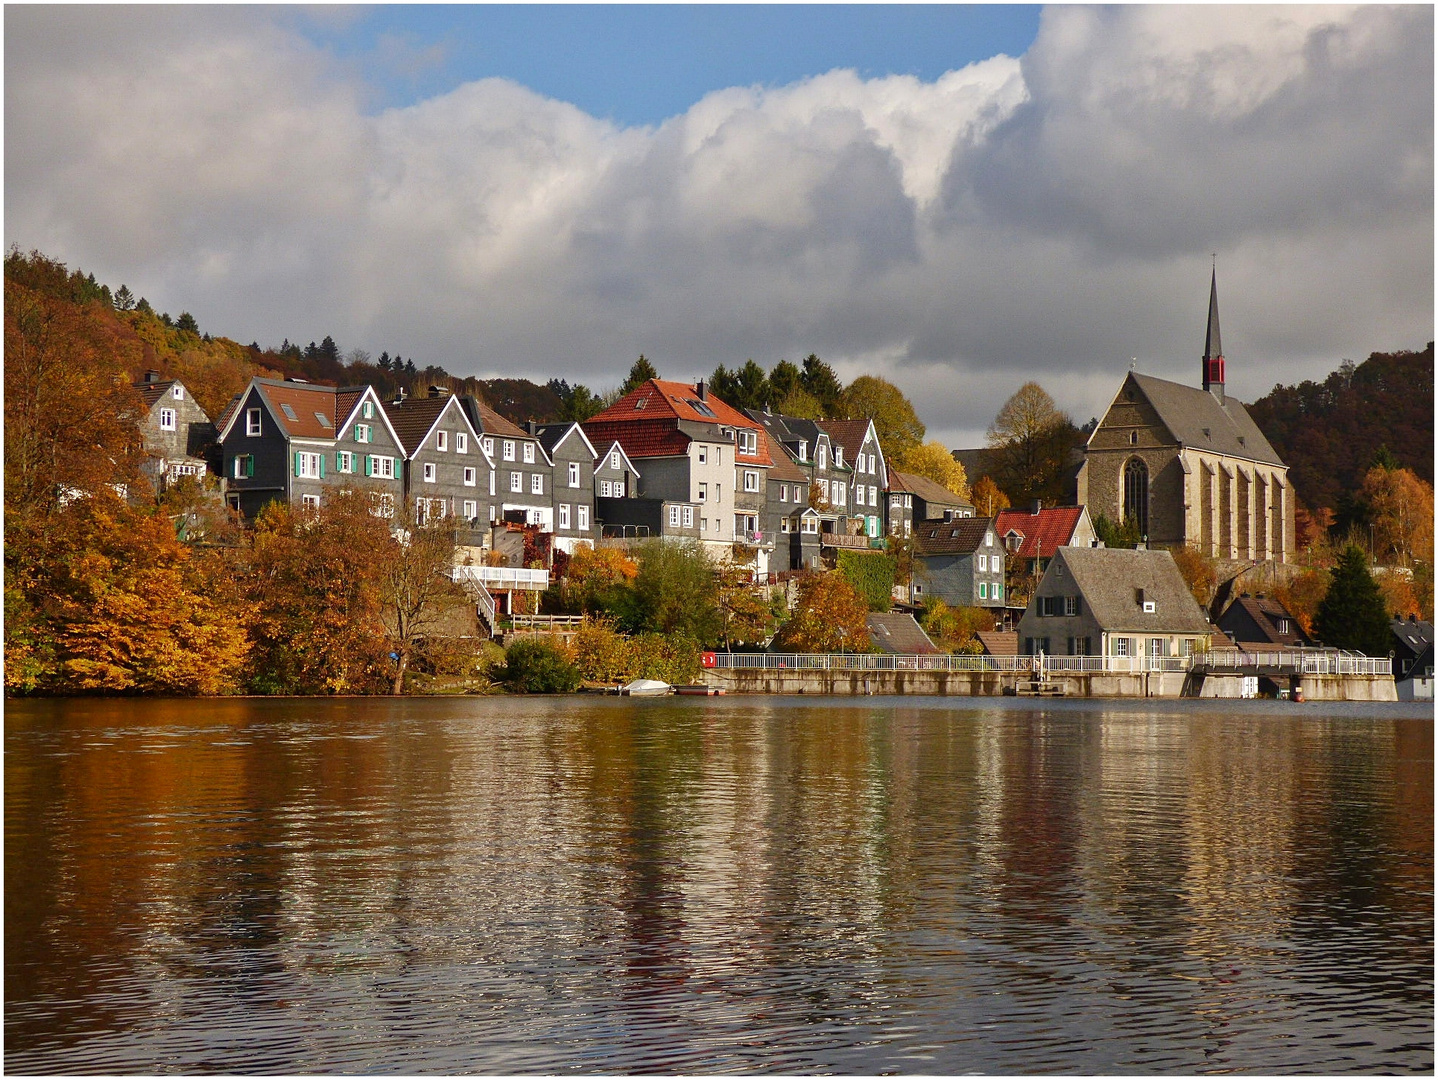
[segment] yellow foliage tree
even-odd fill
[[[868,604],[840,573],[833,572],[812,575],[801,581],[795,613],[777,635],[776,643],[784,652],[869,652],[871,647],[867,626]]]
[[[931,440],[898,456],[897,467],[903,471],[922,476],[939,484],[967,501],[973,501],[965,470],[962,464],[955,460],[950,450],[937,440]]]
[[[993,517],[1002,510],[1009,508],[1011,504],[1009,498],[989,476],[983,476],[972,486],[972,499],[977,515],[981,517]]]
[[[1387,469],[1376,466],[1366,474],[1361,494],[1372,514],[1374,555],[1380,562],[1411,568],[1416,561],[1432,565],[1434,541],[1434,489],[1408,469]]]

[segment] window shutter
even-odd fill
[[[254,464],[255,460],[253,455],[247,455],[245,461],[245,474],[247,478],[253,478],[254,474]]]
[[[367,477],[372,475],[373,455],[365,455],[365,474]]]
[[[325,475],[325,463],[326,455],[322,453],[319,456],[319,476],[322,480]]]
[[[294,475],[299,478],[300,475],[300,452],[295,452],[294,457]]]

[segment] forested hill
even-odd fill
[[[179,378],[212,418],[255,376],[277,378],[294,377],[325,385],[371,384],[386,398],[402,388],[411,395],[424,394],[431,383],[474,395],[512,421],[561,419],[565,403],[553,388],[524,379],[486,379],[452,377],[441,365],[424,365],[383,352],[377,359],[359,348],[344,354],[331,337],[304,347],[286,341],[278,347],[247,346],[204,331],[187,312],[176,317],[156,312],[144,298],[133,297],[123,285],[115,291],[79,270],[74,271],[36,251],[26,254],[12,248],[5,260],[7,347],[12,319],[12,297],[44,299],[48,334],[74,338],[75,347],[102,353],[135,382],[148,370],[158,370],[163,378]]]
[[[1304,381],[1296,386],[1279,385],[1248,408],[1252,417],[1288,466],[1299,497],[1309,508],[1332,508],[1342,520],[1353,512],[1352,500],[1380,449],[1385,447],[1399,467],[1408,468],[1431,485],[1433,478],[1434,432],[1434,346],[1431,341],[1422,352],[1375,353],[1359,366],[1346,361],[1323,382]]]

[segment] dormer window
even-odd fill
[[[246,414],[246,432],[247,436],[257,436],[261,435],[261,409],[257,408],[249,408]]]
[[[612,451],[610,457],[610,467],[614,470],[619,470],[621,466],[621,455],[618,449]]]
[[[806,440],[800,440],[798,446],[798,457],[801,462],[807,462],[808,458],[808,444]]]
[[[834,447],[834,464],[836,468],[843,468],[843,447]]]
[[[370,401],[365,401],[362,405],[362,416],[366,419],[373,419],[373,403]]]

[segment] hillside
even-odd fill
[[[1250,405],[1250,414],[1286,463],[1300,499],[1311,508],[1333,508],[1341,522],[1355,512],[1354,497],[1380,448],[1385,446],[1397,463],[1431,484],[1433,480],[1434,428],[1434,347],[1431,341],[1422,352],[1374,353],[1359,366],[1346,362],[1322,382],[1305,381],[1295,386],[1276,385],[1269,394]]]

